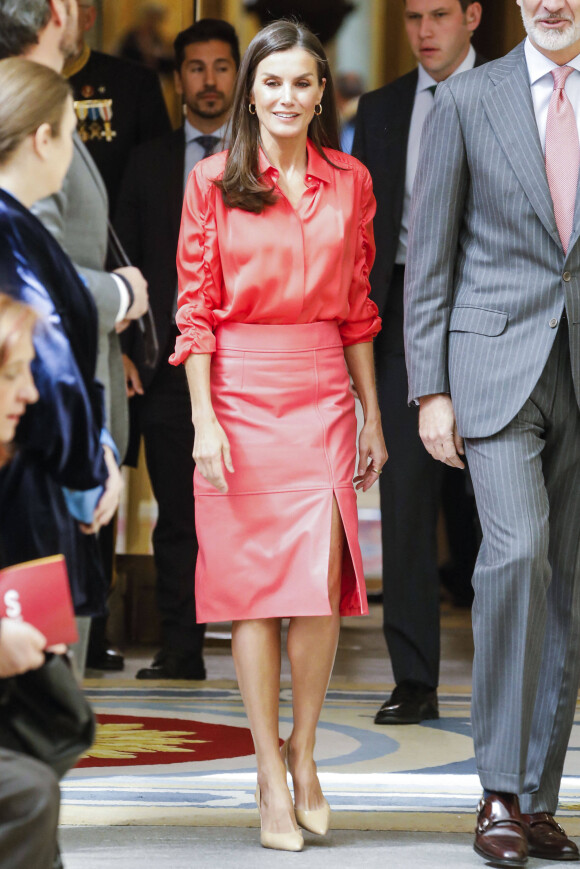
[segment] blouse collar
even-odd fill
[[[326,182],[330,182],[332,178],[332,168],[328,162],[321,156],[314,145],[308,137],[307,140],[307,164],[306,181],[317,179]],[[277,180],[279,172],[270,162],[262,148],[260,146],[258,158],[258,166],[261,175],[268,175]]]

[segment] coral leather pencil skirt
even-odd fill
[[[356,495],[353,484],[356,456],[356,418],[341,339],[336,322],[327,321],[302,325],[263,325],[224,323],[216,329],[217,348],[211,364],[211,388],[214,411],[230,442],[234,473],[225,472],[229,490],[222,495],[195,470],[196,525],[199,547],[196,574],[197,621],[202,622],[280,617],[329,615],[328,572],[333,498],[338,504],[346,536],[342,573],[340,615],[360,615],[368,612],[358,532]]]

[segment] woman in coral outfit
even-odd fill
[[[301,25],[281,20],[263,29],[250,44],[240,70],[234,102],[230,150],[197,163],[187,184],[178,254],[180,287],[177,320],[180,331],[172,363],[185,363],[191,395],[194,427],[196,524],[200,548],[195,579],[198,621],[233,620],[232,646],[238,679],[256,749],[263,847],[300,851],[304,842],[298,826],[325,835],[331,813],[322,793],[313,758],[316,728],[335,657],[341,615],[359,615],[368,612],[357,529],[355,489],[356,423],[348,372],[352,377],[366,417],[359,442],[358,488],[365,490],[376,481],[387,456],[375,392],[372,340],[381,327],[376,307],[369,299],[368,277],[374,254],[372,219],[375,209],[369,173],[357,160],[337,151],[336,112],[329,66],[319,41]],[[281,618],[290,618],[287,645],[292,675],[294,723],[291,734],[280,753],[279,718]],[[285,760],[293,779],[295,806],[287,786]]]

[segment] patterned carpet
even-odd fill
[[[238,690],[232,683],[211,682],[199,687],[183,687],[178,683],[137,687],[135,682],[89,681],[88,692],[99,714],[99,730],[95,746],[63,783],[63,824],[257,825],[258,820],[253,794],[256,785],[253,746]],[[330,690],[319,727],[317,759],[322,786],[334,811],[333,824],[336,828],[471,831],[480,788],[475,769],[469,712],[469,693],[439,689],[441,719],[416,726],[376,727],[372,719],[386,692],[360,689]],[[561,814],[570,833],[580,834],[580,713],[568,753],[561,799]],[[281,738],[291,731],[291,699],[288,687],[281,694]]]

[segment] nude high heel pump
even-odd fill
[[[304,846],[304,842],[302,834],[300,830],[296,830],[286,833],[277,833],[265,831],[261,826],[260,841],[262,847],[277,850],[297,852],[302,851]],[[260,815],[261,821],[261,794],[259,784],[256,790],[255,797]]]
[[[295,814],[297,822],[303,829],[320,836],[325,836],[328,832],[330,824],[331,810],[326,798],[323,807],[315,810],[310,810],[300,809],[295,806]],[[288,770],[288,744],[286,741],[281,748],[282,757]]]

